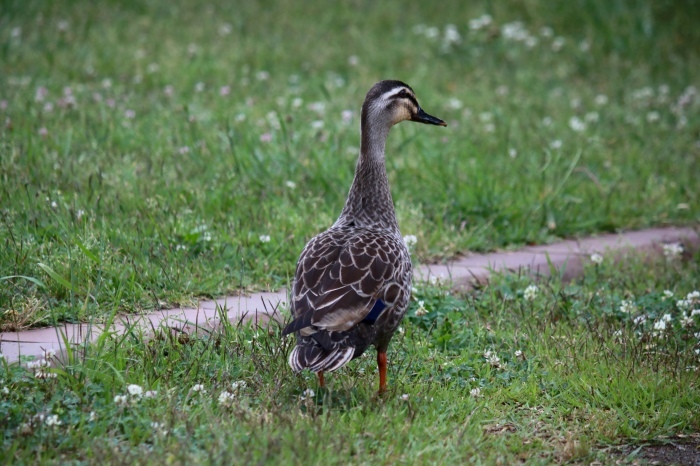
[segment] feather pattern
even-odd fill
[[[363,353],[369,346],[374,345],[380,353],[385,353],[391,338],[405,314],[410,297],[412,274],[410,255],[398,227],[384,160],[385,141],[392,125],[407,119],[445,125],[442,121],[422,112],[410,87],[399,81],[382,81],[369,90],[362,108],[361,135],[361,148],[353,182],[341,215],[332,227],[311,239],[304,248],[298,260],[291,296],[292,321],[283,329],[283,335],[296,333],[297,345],[289,356],[289,365],[295,371],[306,369],[316,372],[336,370]],[[419,118],[433,118],[431,122]]]

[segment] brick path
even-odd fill
[[[607,260],[615,259],[629,250],[653,252],[660,252],[662,244],[680,242],[692,249],[700,248],[700,238],[693,228],[677,228],[671,227],[604,235],[578,240],[569,240],[548,245],[528,247],[514,251],[469,255],[441,265],[424,265],[417,268],[415,275],[417,280],[427,280],[436,277],[451,284],[457,290],[467,290],[476,282],[485,282],[492,273],[520,270],[539,275],[549,275],[550,265],[563,272],[564,279],[570,279],[580,274],[584,263],[594,253],[603,254]],[[122,333],[127,326],[140,325],[145,333],[164,325],[179,331],[192,332],[200,328],[210,328],[218,322],[223,311],[231,321],[237,321],[243,318],[266,320],[274,317],[277,311],[286,312],[287,291],[256,293],[246,296],[232,296],[211,301],[200,301],[197,308],[187,308],[156,311],[142,316],[126,315],[118,317],[111,327],[111,331]],[[104,325],[84,323],[80,324],[64,324],[60,326],[21,331],[0,333],[0,351],[9,362],[17,361],[20,355],[41,357],[44,350],[53,349],[61,351],[66,340],[73,345],[79,345],[96,339],[104,329]]]

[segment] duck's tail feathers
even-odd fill
[[[316,372],[322,371],[327,372],[331,372],[340,368],[350,361],[354,354],[354,347],[344,347],[329,351],[325,351],[322,347],[316,346],[296,346],[291,353],[288,361],[291,368],[296,372],[306,369]]]

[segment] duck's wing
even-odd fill
[[[342,332],[350,329],[367,318],[374,321],[384,309],[391,306],[405,290],[402,281],[406,275],[404,269],[410,266],[405,245],[393,237],[379,232],[368,230],[350,231],[338,229],[331,229],[313,238],[304,249],[298,262],[292,296],[292,309],[294,320],[284,329],[283,334],[299,331],[302,336],[312,335],[320,330]]]

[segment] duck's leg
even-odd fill
[[[325,383],[323,371],[320,371],[316,374],[318,375],[319,383],[320,387],[323,388],[325,387]]]
[[[380,381],[379,388],[379,393],[384,393],[386,390],[386,384],[387,362],[387,358],[386,351],[382,351],[378,350],[377,355],[377,361],[379,372]]]

